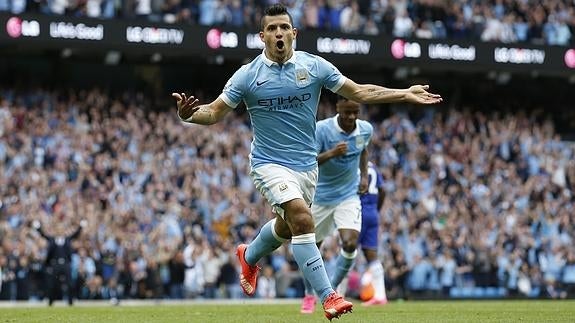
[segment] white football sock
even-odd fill
[[[372,283],[375,291],[374,296],[375,299],[386,299],[386,294],[384,276],[384,269],[380,261],[377,260],[370,263],[369,268],[372,274],[373,279]]]

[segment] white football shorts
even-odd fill
[[[313,204],[311,209],[315,224],[316,241],[321,242],[327,237],[333,234],[334,230],[339,229],[351,229],[360,232],[362,223],[361,212],[361,204],[359,195],[356,195],[337,204],[333,205],[321,205]]]
[[[254,184],[260,193],[265,197],[272,207],[272,210],[284,219],[284,211],[280,205],[291,200],[299,198],[305,201],[307,205],[311,205],[314,198],[316,185],[318,176],[318,168],[309,171],[299,172],[283,166],[275,164],[265,164],[251,170],[250,175]]]

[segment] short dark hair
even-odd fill
[[[353,100],[351,100],[343,96],[339,95],[337,95],[336,107],[345,106],[361,106],[361,104],[360,103]]]
[[[263,32],[264,26],[264,20],[266,16],[275,16],[286,15],[289,17],[290,23],[293,27],[293,20],[286,7],[280,3],[277,3],[265,9],[264,13],[261,18],[260,21],[260,28]]]

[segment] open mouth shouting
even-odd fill
[[[279,50],[283,50],[285,45],[283,40],[279,40],[276,42],[276,46]]]

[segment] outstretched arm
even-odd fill
[[[84,220],[81,220],[79,225],[75,231],[69,236],[68,237],[69,240],[73,240],[77,239],[81,232],[83,228],[87,225],[87,221],[83,219]]]
[[[390,103],[399,102],[403,102],[421,104],[434,104],[442,102],[442,99],[440,95],[427,92],[429,85],[414,85],[406,89],[393,89],[371,84],[358,84],[348,78],[336,93],[350,99],[365,104]]]
[[[177,101],[178,115],[183,122],[194,123],[204,125],[211,125],[221,121],[228,112],[233,110],[219,97],[211,103],[202,105],[196,105],[200,101],[193,96],[187,97],[185,93],[172,93],[172,95]]]
[[[51,237],[47,236],[47,234],[42,230],[40,221],[36,220],[35,219],[32,223],[33,228],[45,239],[50,241]]]

